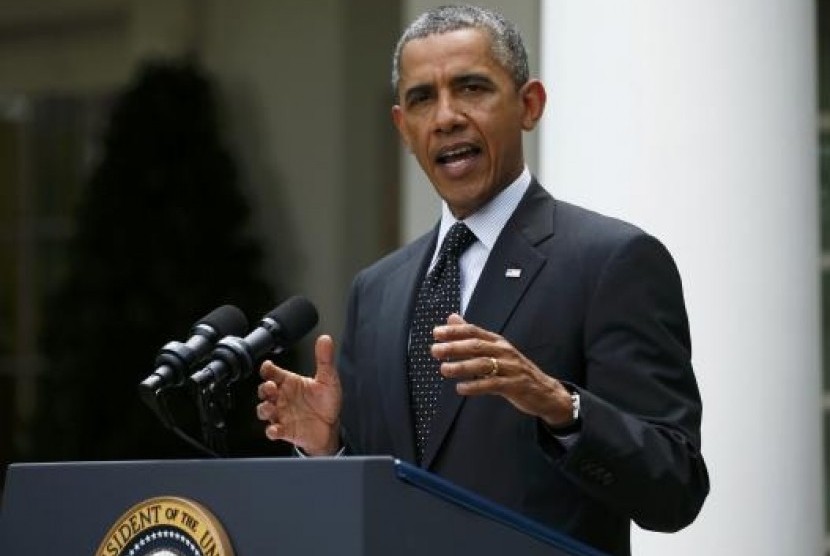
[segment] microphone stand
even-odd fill
[[[212,361],[190,377],[189,382],[194,387],[204,440],[208,447],[223,457],[228,454],[226,414],[233,404],[230,386],[237,381],[243,372],[250,372],[254,363],[244,339],[234,336],[225,336],[217,345],[212,354]]]
[[[226,419],[227,412],[232,407],[233,399],[227,381],[208,381],[195,384],[196,399],[203,438],[208,448],[215,453],[217,457],[228,457],[228,446],[227,439],[228,433]]]
[[[169,430],[186,443],[197,450],[211,457],[221,457],[217,451],[203,444],[189,435],[183,430],[176,425],[175,420],[167,404],[166,398],[164,394],[169,387],[162,387],[155,389],[141,389],[141,398],[144,402],[156,415],[161,423]]]

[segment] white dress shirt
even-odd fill
[[[531,173],[526,166],[518,178],[477,211],[463,220],[477,238],[459,258],[461,300],[460,304],[462,315],[465,311],[486,262],[494,245],[506,223],[512,215],[531,183]],[[442,242],[451,226],[458,221],[451,212],[447,204],[443,201],[441,218],[436,246],[428,271],[436,264]]]

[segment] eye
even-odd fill
[[[468,76],[459,80],[456,86],[456,89],[460,94],[468,96],[476,96],[484,94],[493,89],[492,83],[488,80],[479,76]]]
[[[406,97],[406,103],[408,107],[416,107],[428,101],[432,97],[431,93],[428,89],[424,88],[415,88],[407,92]]]
[[[410,106],[415,106],[422,103],[426,100],[426,95],[424,94],[418,94],[414,95],[411,95],[408,100],[409,107]]]

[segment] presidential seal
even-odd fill
[[[96,551],[96,556],[234,556],[230,542],[221,524],[206,508],[191,500],[175,497],[157,497],[142,501],[125,512],[110,529]]]

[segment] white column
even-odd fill
[[[704,401],[703,449],[710,470],[712,491],[697,522],[677,535],[663,535],[634,530],[632,551],[637,555],[820,555],[823,551],[823,494],[821,439],[817,165],[814,83],[814,5],[810,0],[697,0],[690,2],[598,0],[545,0],[542,4],[542,75],[548,87],[549,103],[541,132],[541,179],[556,196],[632,221],[661,238],[676,257],[683,279],[692,328],[693,358]]]

